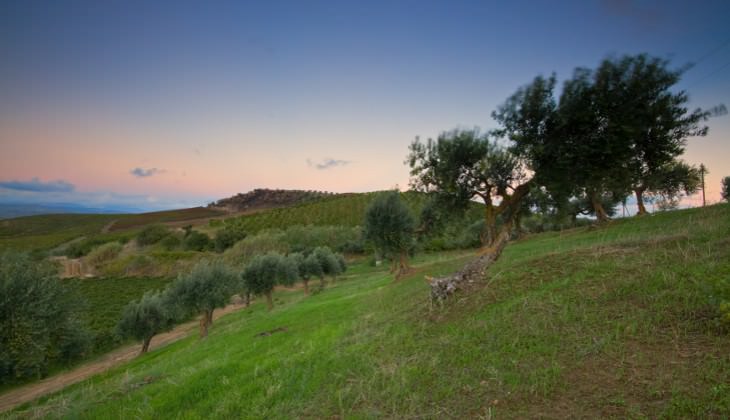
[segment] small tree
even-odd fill
[[[730,176],[726,176],[728,177],[723,178],[721,182],[722,184],[722,190],[721,194],[723,199],[726,201],[730,202]]]
[[[153,336],[161,332],[167,331],[172,328],[176,320],[172,312],[169,308],[164,295],[158,292],[147,292],[140,300],[131,302],[125,307],[120,320],[117,326],[117,334],[124,338],[131,337],[143,342],[140,354],[144,354],[148,351],[151,340]]]
[[[183,243],[186,250],[197,251],[206,251],[212,249],[213,244],[208,235],[204,233],[193,230],[185,236]]]
[[[170,234],[169,230],[166,226],[162,225],[150,225],[142,230],[137,236],[136,240],[139,245],[142,246],[152,245],[158,242]]]
[[[242,275],[244,286],[247,290],[256,295],[262,295],[266,297],[267,305],[269,310],[273,309],[273,290],[277,283],[286,285],[290,285],[294,283],[298,276],[298,270],[296,265],[293,260],[282,257],[280,254],[271,253],[269,254],[255,257],[246,267]]]
[[[329,247],[318,247],[313,250],[312,255],[314,255],[320,265],[323,276],[321,278],[325,275],[332,276],[335,281],[337,277],[342,271],[339,261],[336,256]]]
[[[208,330],[213,321],[213,313],[215,309],[224,307],[228,302],[236,287],[236,276],[230,269],[221,263],[215,263],[201,260],[190,273],[181,275],[171,284],[169,291],[171,300],[186,310],[201,314],[200,325],[200,337],[205,338],[208,334]]]
[[[323,271],[317,256],[312,254],[306,256],[302,253],[294,253],[289,256],[297,265],[299,277],[302,281],[305,295],[309,295],[309,282],[312,277],[323,277]]]
[[[393,262],[391,272],[395,272],[397,279],[408,270],[408,257],[414,246],[414,234],[415,222],[409,210],[401,200],[398,191],[393,191],[378,195],[366,210],[364,225],[364,238],[372,243],[376,250]]]
[[[243,239],[247,236],[246,232],[239,226],[234,224],[230,224],[222,229],[218,230],[215,235],[214,242],[214,247],[216,252],[220,253],[233,246],[237,242]]]

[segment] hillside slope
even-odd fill
[[[344,278],[321,293],[305,298],[298,289],[277,293],[276,309],[268,313],[260,303],[219,320],[206,341],[191,337],[154,352],[110,372],[8,413],[8,417],[78,417],[105,418],[178,416],[188,418],[391,417],[447,418],[482,417],[514,418],[615,417],[727,418],[730,414],[730,340],[727,326],[719,323],[716,297],[730,291],[730,205],[720,205],[611,222],[609,226],[536,235],[509,245],[483,281],[440,308],[430,306],[423,276],[451,272],[473,256],[468,253],[446,253],[418,257],[412,275],[396,283],[382,268],[356,264]]]

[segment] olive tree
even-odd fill
[[[302,280],[305,295],[309,295],[309,282],[312,277],[317,277],[322,278],[324,273],[319,260],[316,255],[312,254],[306,256],[302,253],[294,253],[288,256],[297,264],[299,278]]]
[[[402,201],[399,192],[391,191],[378,195],[367,208],[365,215],[363,237],[372,243],[375,249],[383,256],[392,260],[392,272],[396,273],[396,279],[408,270],[408,257],[414,246],[414,239],[415,221],[408,208]]]
[[[210,262],[204,260],[195,265],[191,272],[179,276],[171,285],[169,289],[171,301],[187,311],[200,314],[200,337],[205,338],[208,334],[208,330],[213,321],[213,313],[215,309],[224,307],[229,301],[237,286],[237,276],[226,266],[219,262]]]
[[[166,295],[158,292],[146,292],[140,300],[130,302],[124,309],[120,320],[117,325],[117,334],[124,338],[130,337],[142,341],[141,355],[148,351],[151,340],[153,336],[159,333],[170,330],[174,325],[176,320],[174,314],[174,309],[170,305]]]
[[[267,305],[269,310],[273,309],[273,298],[272,296],[274,288],[277,284],[290,285],[294,283],[297,279],[299,274],[297,266],[293,259],[286,258],[277,253],[272,253],[255,257],[245,268],[241,276],[243,280],[245,289],[256,295],[262,295],[266,297]]]
[[[81,315],[78,300],[58,279],[56,267],[47,262],[35,261],[27,254],[11,252],[0,253],[0,382],[8,382],[12,380],[27,377],[39,377],[45,375],[48,365],[55,361],[66,361],[82,355],[89,349],[91,335],[81,321]]]

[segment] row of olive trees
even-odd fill
[[[182,274],[162,292],[148,292],[140,300],[131,302],[124,310],[117,327],[120,336],[142,340],[141,354],[147,352],[152,338],[157,334],[171,329],[175,324],[196,314],[200,316],[200,338],[206,337],[213,322],[213,314],[216,309],[224,307],[235,293],[244,296],[248,303],[250,295],[265,296],[269,310],[273,308],[272,294],[276,285],[290,286],[301,280],[304,286],[305,294],[309,293],[308,282],[313,277],[319,277],[324,287],[325,275],[334,278],[346,270],[346,263],[342,254],[334,254],[328,247],[318,247],[308,255],[297,253],[286,256],[275,253],[256,256],[240,273],[220,262],[201,261],[188,273]]]

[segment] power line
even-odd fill
[[[701,56],[700,58],[693,62],[693,67],[721,50],[728,45],[730,45],[730,38],[729,38],[723,42],[718,46]]]
[[[707,74],[690,85],[685,88],[688,89],[697,85],[709,78],[713,76],[723,70],[729,66],[730,66],[730,62],[726,63],[715,70]]]

